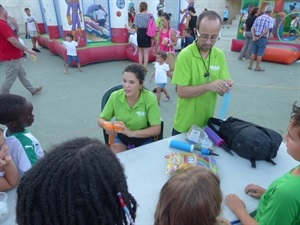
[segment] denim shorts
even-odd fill
[[[263,56],[265,51],[268,40],[268,39],[263,37],[263,38],[258,39],[258,40],[253,42],[252,45],[252,53],[259,56]]]
[[[157,83],[157,86],[161,88],[165,88],[166,84],[167,83]]]
[[[79,60],[78,56],[69,56],[68,54],[68,58],[67,63],[69,65],[74,61],[78,63],[81,61]]]
[[[118,143],[120,144],[127,145],[125,144],[118,138],[118,134],[116,133],[114,141],[114,143]],[[154,138],[152,137],[151,136],[148,140],[143,143],[143,145],[148,144],[154,142]],[[128,145],[127,147],[129,147]]]

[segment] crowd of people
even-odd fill
[[[224,52],[215,46],[219,38],[220,30],[224,21],[217,12],[210,10],[204,11],[198,17],[193,6],[194,1],[189,1],[187,20],[184,39],[184,47],[177,57],[175,66],[168,59],[168,55],[175,55],[174,48],[178,40],[176,32],[170,25],[171,14],[165,12],[160,14],[161,27],[156,38],[154,72],[150,79],[154,79],[157,86],[157,96],[145,88],[149,50],[153,40],[145,34],[149,17],[147,2],[140,2],[139,13],[135,14],[134,9],[129,10],[136,28],[139,63],[133,63],[126,66],[122,74],[122,82],[123,88],[112,93],[98,119],[98,126],[106,129],[105,123],[115,119],[122,127],[117,131],[107,130],[109,134],[114,136],[114,142],[110,147],[98,140],[85,137],[70,140],[54,146],[46,155],[38,139],[27,129],[34,123],[33,104],[24,97],[8,93],[13,82],[8,83],[11,69],[16,64],[20,71],[13,73],[14,77],[22,71],[22,78],[18,75],[21,81],[26,79],[26,74],[21,64],[22,50],[34,56],[38,52],[21,45],[17,38],[18,29],[13,30],[7,23],[8,12],[0,4],[0,61],[4,61],[6,77],[2,85],[0,97],[0,124],[6,126],[5,130],[0,130],[0,191],[6,191],[17,186],[16,222],[20,225],[62,224],[106,224],[134,224],[138,209],[138,201],[129,191],[123,166],[115,154],[153,142],[155,137],[161,133],[161,123],[160,104],[161,92],[165,93],[165,101],[169,100],[170,96],[166,88],[168,77],[177,88],[178,97],[172,135],[187,132],[194,123],[203,128],[214,114],[218,97],[230,92],[235,86],[228,69]],[[219,177],[206,168],[194,167],[172,176],[162,188],[154,215],[154,225],[188,225],[203,224],[212,225],[231,224],[225,218],[221,218],[222,191]],[[244,225],[285,224],[295,225],[300,223],[300,195],[295,194],[299,188],[300,165],[273,182],[268,189],[250,183],[245,189],[246,193],[255,198],[261,198],[254,218],[248,214],[245,204],[234,194],[225,195],[225,202],[241,221]],[[267,6],[264,15],[256,19],[254,8],[246,25],[246,33],[251,31],[253,50],[250,60],[250,70],[256,54],[258,54],[256,70],[262,71],[259,58],[263,52],[262,47],[267,39],[270,27],[269,15],[273,9]],[[294,103],[287,133],[285,137],[288,154],[300,163],[300,108]],[[73,43],[73,35],[68,33],[65,45],[72,45],[71,51],[76,52],[77,43]],[[33,88],[28,80],[22,84],[35,96],[42,88]],[[6,51],[13,51],[8,61]],[[77,55],[68,54],[71,58]],[[258,26],[265,23],[266,27]],[[36,34],[31,32],[33,39]],[[78,68],[81,68],[78,59]]]

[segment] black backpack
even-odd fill
[[[282,141],[282,136],[278,133],[273,130],[245,121],[236,118],[230,117],[224,121],[220,119],[215,118],[211,117],[208,122],[208,126],[222,138],[230,149],[237,153],[241,157],[251,160],[251,166],[255,168],[256,166],[255,160],[265,160],[275,165],[277,164],[271,159],[276,157],[279,147]]]

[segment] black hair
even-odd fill
[[[204,17],[205,19],[206,17],[210,20],[213,20],[218,19],[220,22],[220,27],[222,23],[222,20],[219,14],[214,11],[210,10],[206,11],[205,11],[200,14],[197,20],[196,27],[196,29],[199,29],[200,28],[200,24]]]
[[[165,12],[160,16],[164,17],[167,21],[171,21],[170,20],[172,16],[172,14],[170,13]]]
[[[190,7],[189,6],[188,11],[190,11],[194,13],[196,13],[196,12],[194,7]]]
[[[20,225],[84,225],[109,225],[113,224],[118,225],[128,225],[126,215],[116,193],[120,192],[133,220],[135,220],[137,204],[133,196],[129,193],[123,168],[120,162],[114,153],[104,144],[98,140],[84,137],[65,142],[57,146],[54,146],[52,150],[23,176],[17,190],[16,222]]]
[[[183,29],[187,32],[185,33],[191,34],[192,33],[192,29],[190,27],[187,27]]]
[[[66,37],[70,37],[72,41],[74,37],[75,36],[71,33],[67,33],[66,36]]]
[[[31,10],[29,8],[25,8],[24,11],[29,10]]]
[[[24,107],[28,101],[23,97],[18,95],[10,94],[0,94],[0,124],[7,125],[9,122],[17,120],[21,114],[22,111]]]
[[[158,17],[161,17],[163,13],[163,10],[161,9],[159,9],[157,13]]]
[[[146,72],[144,67],[141,65],[136,63],[132,63],[128,65],[127,65],[124,70],[123,73],[126,72],[130,72],[134,74],[135,74],[136,78],[138,79],[140,84],[143,84],[145,79]]]

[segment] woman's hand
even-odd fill
[[[247,185],[245,189],[245,193],[252,197],[257,198],[259,199],[266,191],[267,190],[257,185],[253,184],[248,184],[250,185]]]
[[[128,137],[134,137],[134,131],[128,129],[125,124],[121,121],[118,121],[118,123],[121,123],[123,127],[123,130],[122,130],[117,133],[120,133],[126,135]]]

